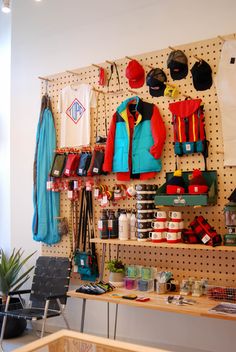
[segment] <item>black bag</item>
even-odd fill
[[[77,271],[80,275],[81,280],[91,281],[95,281],[99,274],[98,270],[98,266],[96,252],[94,243],[90,244],[90,238],[94,238],[93,212],[92,195],[92,191],[88,191],[83,187],[80,204],[80,213],[78,231],[78,235],[77,248],[74,255],[74,261],[77,266]]]
[[[67,157],[67,154],[55,153],[54,158],[51,169],[50,174],[51,177],[61,177],[63,174],[64,169]]]
[[[91,152],[82,152],[80,158],[79,167],[78,165],[77,174],[79,176],[86,176],[89,168],[92,156]]]

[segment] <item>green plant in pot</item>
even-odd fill
[[[114,259],[107,262],[107,268],[109,271],[109,282],[110,282],[116,287],[122,287],[123,285],[123,281],[125,274],[125,266],[122,262],[121,260]]]
[[[33,270],[34,266],[32,266],[24,272],[24,266],[28,260],[32,257],[35,252],[31,254],[24,258],[23,257],[24,252],[20,248],[19,250],[13,249],[12,253],[8,257],[1,248],[0,251],[0,311],[5,311],[5,306],[9,292],[13,292],[19,290],[24,283],[30,278],[30,272]],[[21,318],[21,319],[12,318],[8,317],[5,331],[4,338],[10,338],[18,336],[25,330],[27,324],[25,319]],[[11,297],[10,303],[8,309],[9,310],[18,309],[22,307],[21,303],[19,298]],[[0,329],[2,325],[3,318],[0,314]]]

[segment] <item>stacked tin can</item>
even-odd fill
[[[152,229],[151,225],[154,215],[154,211],[155,207],[154,200],[155,194],[156,196],[157,185],[153,184],[139,184],[135,186],[136,192],[136,206],[137,212],[136,216],[137,220],[136,224],[137,232],[137,237],[138,241],[147,241],[149,238],[149,233]]]

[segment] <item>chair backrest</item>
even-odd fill
[[[63,257],[52,257],[42,256],[37,259],[35,268],[34,273],[31,291],[30,300],[32,303],[32,307],[44,308],[45,304],[45,299],[43,298],[47,296],[60,295],[66,295],[69,287],[71,268],[71,262],[69,258]],[[59,308],[56,300],[51,300],[49,308],[52,309],[57,309]],[[60,299],[62,304],[66,304],[66,299]]]

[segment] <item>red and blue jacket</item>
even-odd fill
[[[117,109],[112,119],[109,130],[106,147],[103,169],[107,172],[116,172],[118,180],[128,181],[131,177],[144,180],[154,177],[157,172],[161,171],[161,155],[166,137],[166,131],[164,123],[157,107],[153,104],[142,101],[138,96],[125,100]]]

